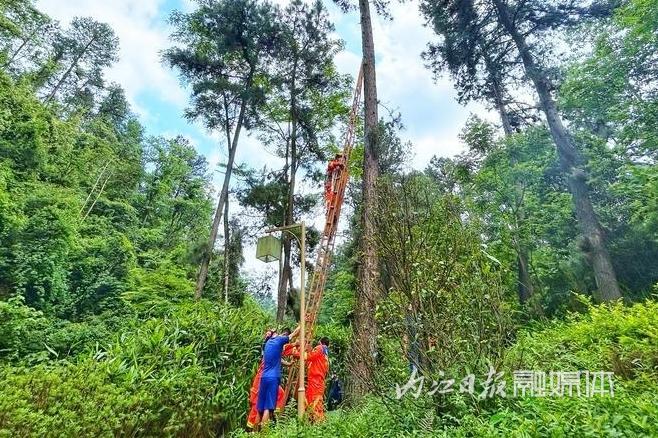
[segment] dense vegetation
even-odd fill
[[[348,191],[347,232],[336,251],[315,336],[329,336],[333,369],[347,385],[348,400],[322,424],[298,423],[291,405],[264,436],[658,436],[658,145],[658,1],[420,1],[415,5],[437,36],[420,59],[437,76],[450,75],[461,102],[481,101],[500,117],[500,125],[472,115],[461,133],[465,151],[456,157],[434,157],[425,168],[410,171],[405,159],[413,145],[402,140],[400,117],[378,118],[369,4],[386,17],[388,1],[335,1],[345,12],[358,7],[364,29],[365,112]],[[201,0],[192,11],[172,13],[172,47],[163,53],[163,62],[177,71],[191,95],[186,117],[219,134],[227,153],[223,184],[216,194],[207,162],[185,138],[151,135],[133,114],[120,84],[107,83],[105,74],[117,59],[119,42],[110,26],[87,17],[76,18],[65,28],[38,10],[30,0],[0,0],[0,382],[0,436],[243,436],[249,386],[259,359],[263,330],[272,323],[295,325],[299,305],[292,272],[302,262],[292,239],[284,239],[282,269],[277,285],[244,272],[242,248],[265,227],[288,225],[322,210],[320,190],[325,161],[337,151],[354,79],[339,75],[333,59],[342,49],[324,4],[294,0],[283,6],[260,0]],[[511,397],[511,374],[521,370],[614,371],[615,397]],[[476,374],[478,392],[396,396],[396,386],[408,382],[412,366],[427,380]],[[286,164],[255,170],[233,160],[245,129]],[[507,397],[477,397],[491,366],[507,376]],[[319,236],[312,228],[308,234],[311,255]]]
[[[565,321],[558,321],[520,331],[516,343],[504,353],[505,359],[499,370],[508,373],[520,369],[550,369],[614,370],[617,376],[614,398],[597,396],[593,398],[577,397],[511,398],[511,387],[506,388],[508,397],[483,400],[454,393],[444,396],[414,398],[408,395],[398,402],[393,394],[365,399],[356,409],[338,411],[323,424],[310,428],[301,427],[293,420],[273,430],[268,436],[285,437],[345,436],[360,437],[435,436],[439,437],[502,436],[656,436],[658,430],[654,420],[658,414],[656,375],[658,339],[656,335],[656,304],[652,302],[626,308],[619,306],[591,306],[585,315],[573,315]],[[484,381],[486,373],[477,379]],[[482,388],[476,383],[477,393]]]

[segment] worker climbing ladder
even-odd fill
[[[318,315],[334,248],[337,229],[346,189],[349,178],[349,162],[354,144],[356,131],[356,127],[360,106],[363,78],[362,68],[360,68],[354,92],[352,107],[349,117],[343,152],[338,156],[341,162],[336,171],[330,164],[330,169],[336,172],[336,181],[330,181],[327,197],[326,219],[319,247],[312,279],[308,288],[306,304],[306,340],[312,339],[314,326]],[[297,387],[299,383],[297,373],[298,367],[290,365],[285,390],[285,399],[288,400],[293,386]],[[302,346],[303,352],[306,346]]]

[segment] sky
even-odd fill
[[[222,136],[205,131],[201,126],[189,123],[183,116],[189,93],[181,84],[176,73],[161,63],[160,53],[170,46],[169,35],[172,29],[166,21],[173,10],[191,11],[194,7],[194,0],[37,0],[37,6],[44,12],[65,26],[76,16],[90,16],[111,26],[120,40],[120,59],[107,73],[107,80],[119,83],[124,89],[133,109],[146,129],[148,135],[185,136],[209,162],[211,169],[217,169],[217,164],[226,160],[226,146],[219,140]],[[405,129],[400,138],[413,144],[413,157],[409,157],[412,167],[423,170],[433,155],[451,156],[463,150],[459,134],[470,112],[492,119],[482,106],[472,105],[466,108],[456,103],[456,94],[448,77],[434,81],[431,73],[424,65],[420,56],[427,44],[435,38],[433,32],[424,26],[415,2],[398,3],[391,1],[390,20],[377,16],[373,18],[378,93],[380,102],[380,116],[386,115],[387,111],[400,112]],[[361,36],[357,12],[345,14],[336,8],[330,0],[324,0],[336,29],[337,36],[345,42],[345,50],[335,58],[339,72],[356,76],[361,58]],[[236,156],[237,164],[246,163],[251,167],[260,168],[276,159],[263,149],[255,137],[242,136]],[[257,269],[247,256],[247,269]],[[221,174],[215,172],[215,186],[219,185]],[[273,0],[285,5],[288,0]]]
[[[108,71],[107,78],[120,84],[125,89],[133,109],[151,135],[181,135],[187,136],[214,167],[225,155],[225,146],[218,141],[220,137],[188,122],[182,117],[187,101],[187,90],[181,86],[176,73],[161,63],[160,52],[170,46],[168,36],[171,30],[166,20],[173,10],[191,10],[195,5],[191,0],[38,0],[38,7],[65,25],[75,16],[88,16],[110,24],[120,39],[120,60]],[[432,32],[424,26],[416,5],[412,3],[391,3],[392,21],[376,16],[373,22],[377,61],[378,89],[381,105],[380,114],[385,115],[388,109],[401,112],[405,130],[401,136],[414,144],[413,168],[423,168],[433,155],[450,156],[462,150],[458,135],[470,111],[483,114],[484,109],[475,105],[466,109],[456,102],[455,93],[448,78],[442,78],[436,83],[419,57],[428,42],[435,38]],[[345,43],[345,50],[337,56],[336,63],[340,72],[356,75],[361,56],[359,20],[356,12],[344,14],[326,0],[337,34]],[[261,149],[256,138],[247,138],[239,147],[237,160],[257,166],[268,162],[267,154],[259,153]],[[284,5],[288,0],[274,0]]]

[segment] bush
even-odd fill
[[[266,320],[264,314],[251,303],[240,309],[226,308],[204,301],[198,303],[183,303],[171,306],[166,315],[148,320],[136,328],[121,335],[106,348],[100,349],[73,362],[61,360],[30,368],[5,366],[0,369],[0,378],[5,383],[0,390],[0,436],[76,436],[147,435],[208,436],[238,427],[244,420],[247,407],[248,388],[259,356],[259,343]]]
[[[506,360],[509,369],[544,369],[549,363],[554,369],[591,370],[607,370],[614,371],[616,376],[627,379],[643,372],[656,373],[658,368],[658,303],[651,301],[627,307],[620,303],[608,305],[595,305],[587,304],[588,310],[585,314],[570,314],[565,321],[557,320],[534,329],[520,332],[515,346],[509,350]]]
[[[374,437],[391,437],[412,436],[416,430],[419,434],[423,428],[414,416],[416,411],[399,405],[395,406],[397,413],[392,413],[382,400],[374,398],[366,400],[356,408],[351,410],[340,409],[336,411],[328,413],[325,421],[317,425],[311,426],[305,422],[299,423],[294,416],[285,422],[281,422],[267,431],[266,436],[279,438],[298,437],[314,438],[319,437],[357,437],[361,438]],[[235,432],[232,436],[236,438],[247,438],[249,434],[242,432]]]
[[[325,422],[313,427],[302,427],[293,419],[281,423],[271,429],[266,436],[279,437],[422,437],[428,436],[447,437],[518,437],[541,436],[570,437],[601,436],[658,436],[658,360],[658,303],[650,301],[626,307],[621,304],[589,306],[588,313],[570,316],[567,321],[549,322],[521,332],[515,344],[507,351],[504,369],[509,386],[512,371],[520,369],[568,371],[583,370],[615,372],[615,397],[544,397],[510,398],[511,388],[507,387],[508,397],[482,401],[453,394],[442,399],[425,397],[414,399],[408,396],[399,401],[392,399],[392,393],[367,401],[357,408],[329,413]]]
[[[111,342],[113,334],[134,323],[134,315],[127,309],[121,312],[106,313],[101,315],[91,317],[79,322],[75,322],[44,316],[43,312],[35,310],[24,303],[24,297],[19,295],[13,297],[6,301],[0,301],[0,358],[14,363],[33,364],[46,361],[50,359],[61,359],[90,351]]]

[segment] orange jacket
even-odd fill
[[[321,380],[323,383],[329,370],[329,363],[328,356],[325,352],[325,346],[321,345],[317,345],[307,356],[308,368],[308,377]]]
[[[282,356],[294,356],[295,354],[295,350],[296,346],[291,343],[289,343],[284,345],[282,353]],[[298,355],[295,357],[299,357]]]
[[[343,168],[345,164],[344,163],[342,159],[334,159],[330,161],[329,162],[327,168],[327,173],[332,175],[336,168],[337,169]]]
[[[250,390],[250,397],[249,399],[251,404],[255,404],[257,400],[261,377],[263,369],[263,361],[261,360],[255,376],[254,376]]]
[[[308,376],[306,388],[306,399],[313,421],[320,421],[324,419],[324,402],[325,382],[326,376],[329,370],[329,361],[326,352],[326,347],[322,345],[318,345],[307,355],[308,367]]]

